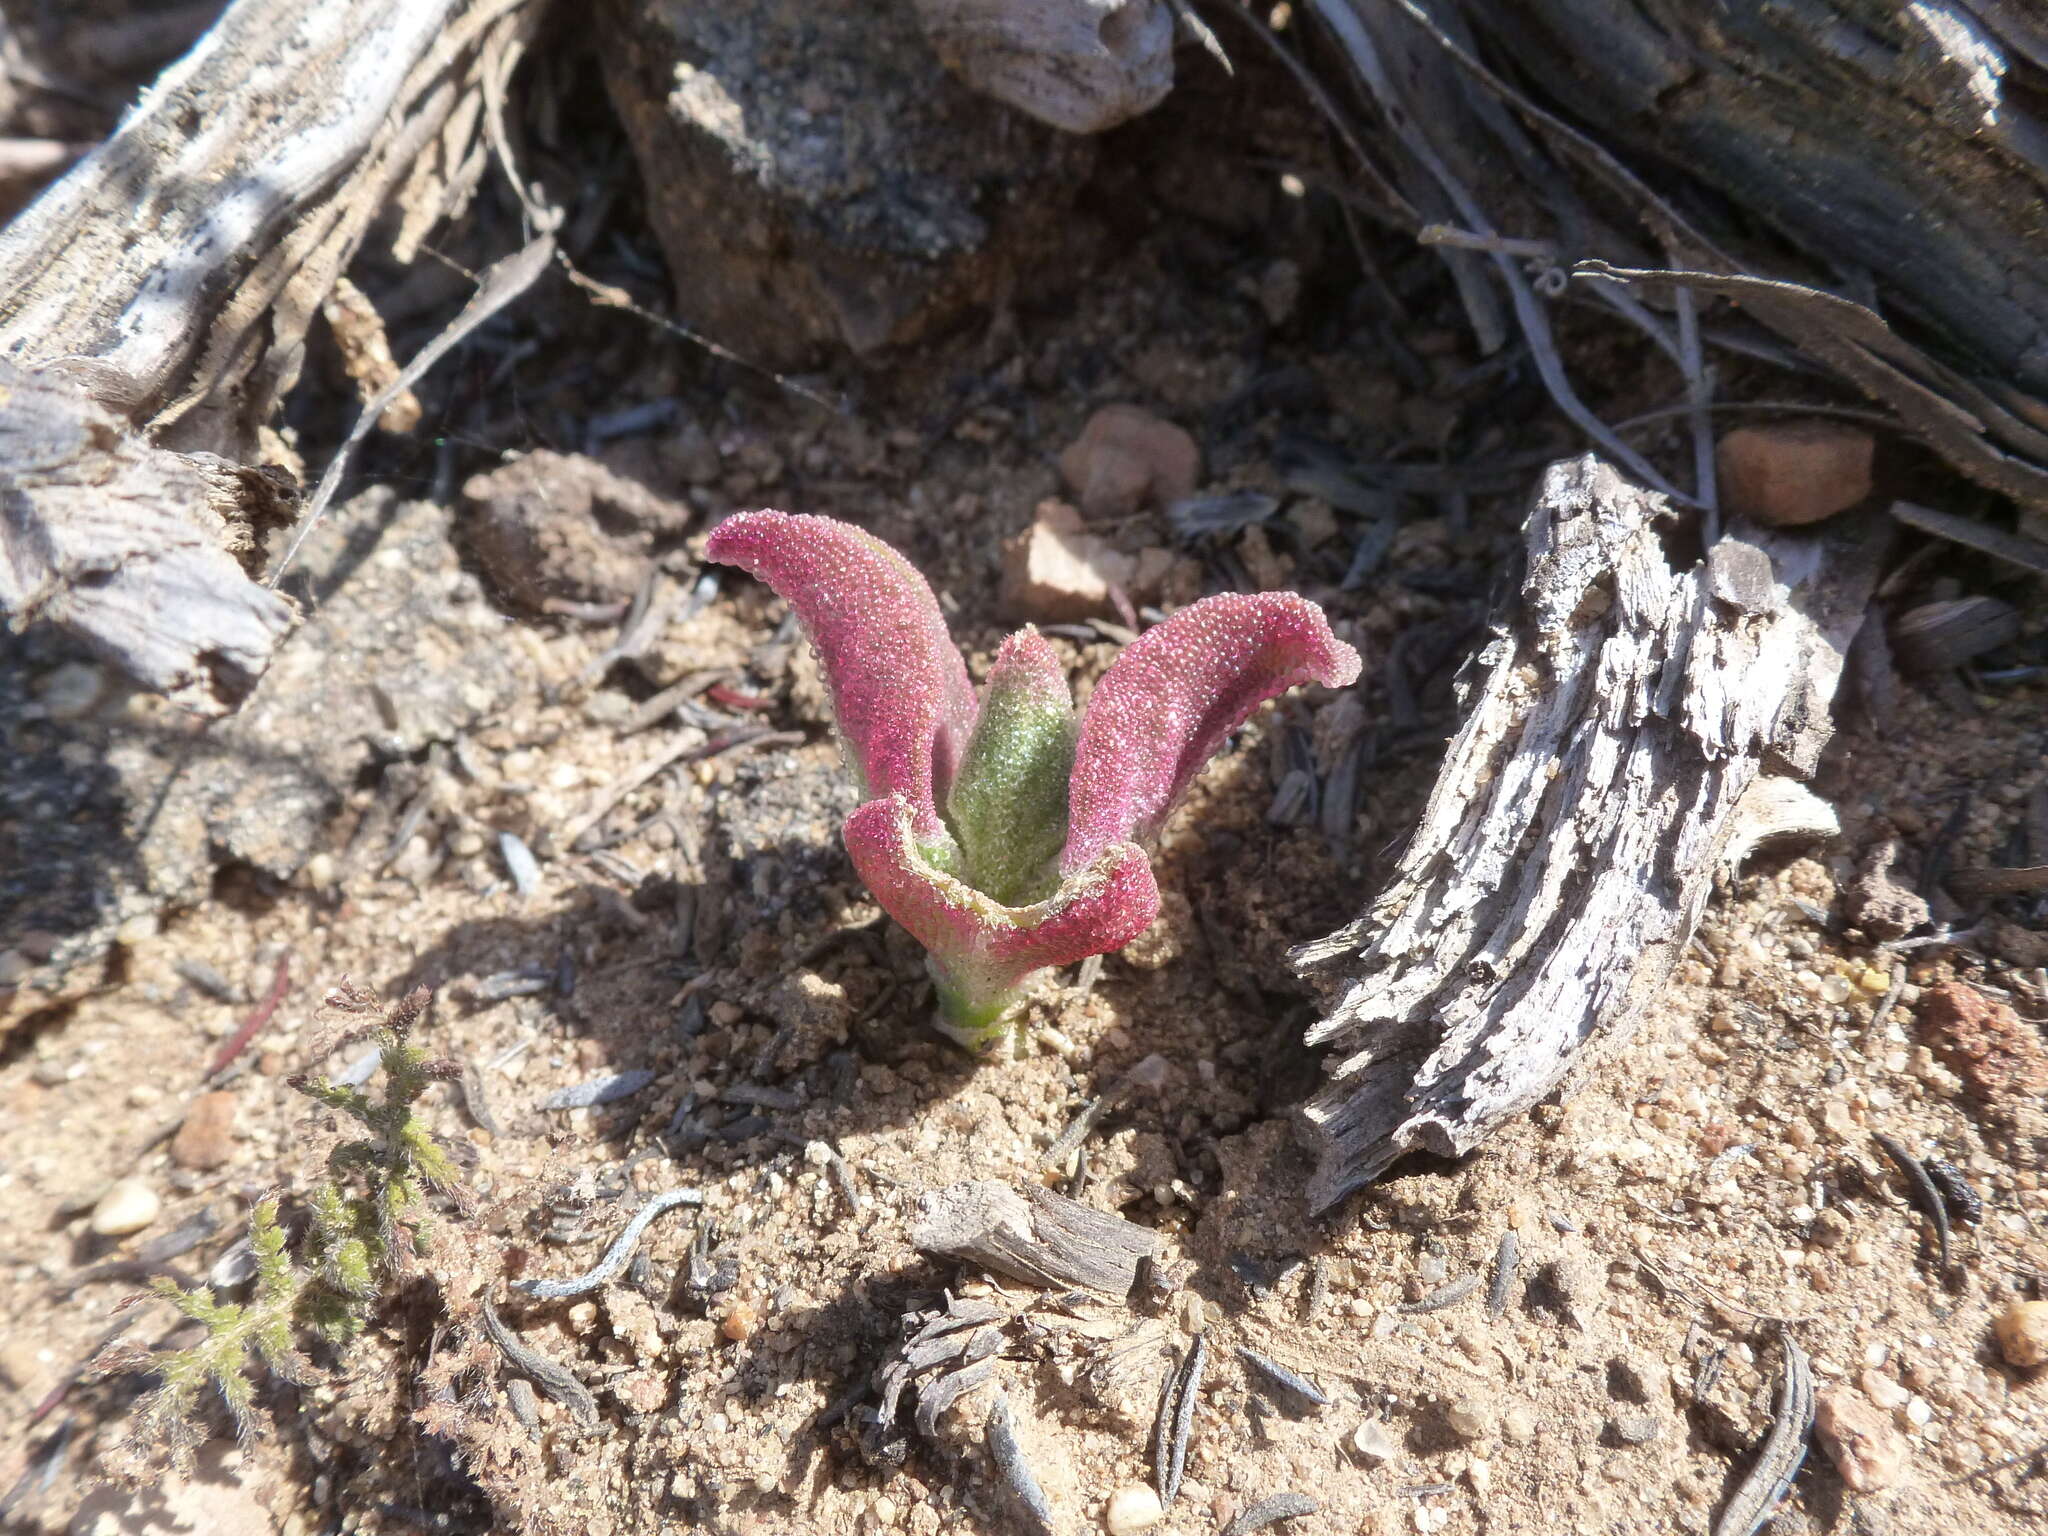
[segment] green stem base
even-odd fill
[[[1012,1036],[1021,999],[1021,990],[1011,990],[990,996],[962,987],[942,974],[934,963],[929,968],[937,989],[938,1008],[934,1023],[937,1030],[977,1056],[994,1055]]]

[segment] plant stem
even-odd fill
[[[990,994],[945,973],[934,958],[927,963],[937,989],[938,1013],[934,1024],[939,1031],[976,1055],[991,1056],[1011,1037],[1015,1013],[1021,1001],[1021,992],[1014,989]]]

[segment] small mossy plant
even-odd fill
[[[429,1193],[445,1196],[464,1215],[471,1207],[454,1161],[417,1114],[418,1102],[432,1083],[460,1076],[459,1063],[430,1057],[411,1040],[432,999],[424,986],[384,1011],[373,993],[343,980],[325,1001],[336,1012],[367,1018],[332,1039],[319,1054],[369,1040],[379,1048],[382,1082],[380,1095],[309,1072],[288,1078],[289,1086],[358,1124],[366,1134],[339,1142],[328,1155],[327,1176],[311,1189],[288,1223],[276,1194],[260,1199],[250,1212],[249,1242],[253,1267],[245,1300],[222,1300],[210,1284],[186,1289],[163,1278],[151,1290],[205,1330],[189,1347],[153,1352],[121,1345],[102,1354],[101,1371],[147,1371],[158,1378],[132,1417],[126,1459],[137,1471],[163,1459],[183,1469],[202,1438],[201,1397],[209,1385],[218,1393],[241,1435],[255,1432],[262,1420],[254,1398],[259,1366],[295,1384],[311,1380],[312,1366],[300,1346],[310,1338],[341,1344],[361,1333],[380,1300],[407,1277],[431,1240]]]

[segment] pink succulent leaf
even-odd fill
[[[962,876],[978,890],[1006,905],[1022,906],[1048,897],[1059,884],[1057,861],[1066,837],[1069,780],[1078,731],[1065,669],[1050,644],[1029,625],[1003,642],[986,681],[978,720],[945,807],[945,818],[963,850]]]
[[[1213,595],[1182,610],[1128,645],[1099,681],[1083,716],[1070,789],[1069,830],[1060,865],[1063,874],[1088,867],[1114,844],[1153,836],[1193,777],[1259,704],[1293,687],[1310,682],[1336,687],[1354,683],[1363,665],[1357,651],[1335,637],[1320,607],[1295,593]]]
[[[735,514],[720,524],[705,544],[708,559],[740,567],[772,587],[793,609],[822,662],[840,732],[867,796],[903,795],[915,810],[918,836],[928,844],[947,840],[938,811],[966,749],[977,712],[971,681],[929,585],[902,555],[863,530],[830,518],[760,511]]]
[[[1144,851],[1128,843],[1107,848],[1089,867],[1066,878],[1050,898],[1026,907],[1006,907],[931,864],[917,847],[912,806],[901,795],[864,804],[846,820],[844,838],[855,869],[886,911],[927,949],[946,1022],[962,1042],[984,1046],[1006,1030],[1004,1020],[1023,981],[1037,970],[1118,949],[1142,933],[1158,914],[1160,896]]]

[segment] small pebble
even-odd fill
[[[1616,1438],[1628,1445],[1644,1445],[1657,1438],[1660,1427],[1658,1419],[1654,1415],[1645,1413],[1617,1417],[1611,1423]]]
[[[1398,1447],[1384,1424],[1378,1420],[1369,1419],[1361,1422],[1350,1437],[1350,1447],[1355,1454],[1368,1462],[1377,1463],[1388,1461],[1396,1455]]]
[[[1772,526],[1794,526],[1817,521],[1856,504],[1871,492],[1875,438],[1860,428],[1814,419],[1802,419],[1734,429],[1721,436],[1715,451],[1724,504],[1734,512]]]
[[[236,1093],[224,1090],[201,1094],[193,1102],[170,1147],[171,1160],[181,1168],[197,1171],[210,1171],[227,1163],[233,1156],[233,1130],[238,1104]]]
[[[2007,1363],[2020,1367],[2033,1367],[2048,1363],[2048,1300],[2015,1301],[1994,1321],[1994,1331],[2002,1354]]]
[[[1118,1490],[1109,1498],[1104,1515],[1104,1528],[1112,1536],[1126,1536],[1149,1529],[1163,1517],[1164,1511],[1158,1495],[1151,1487],[1144,1485],[1130,1485]]]
[[[1447,1406],[1444,1420],[1454,1433],[1466,1439],[1477,1439],[1486,1435],[1491,1427],[1490,1417],[1479,1403],[1469,1401],[1456,1401]]]
[[[8,1385],[28,1393],[32,1384],[39,1382],[44,1374],[44,1363],[41,1357],[44,1346],[23,1337],[0,1338],[0,1385]]]
[[[1903,1471],[1906,1455],[1904,1444],[1889,1418],[1863,1397],[1845,1388],[1832,1388],[1820,1394],[1815,1413],[1814,1434],[1851,1491],[1864,1494],[1895,1485]]]
[[[1183,429],[1131,404],[1111,404],[1098,409],[1088,420],[1079,439],[1061,452],[1059,466],[1062,478],[1079,499],[1084,514],[1095,519],[1126,517],[1148,504],[1163,506],[1191,495],[1199,482],[1201,453],[1194,439]]]
[[[740,1300],[733,1303],[728,1309],[721,1323],[721,1332],[725,1338],[733,1342],[743,1342],[752,1336],[760,1322],[758,1310],[751,1302]]]
[[[57,721],[76,720],[91,712],[105,692],[106,675],[100,667],[87,663],[72,661],[61,664],[40,680],[37,690],[47,718]]]
[[[118,1180],[106,1190],[92,1212],[90,1227],[94,1234],[111,1237],[125,1236],[145,1229],[157,1219],[161,1211],[161,1200],[154,1190],[140,1179],[130,1177]]]

